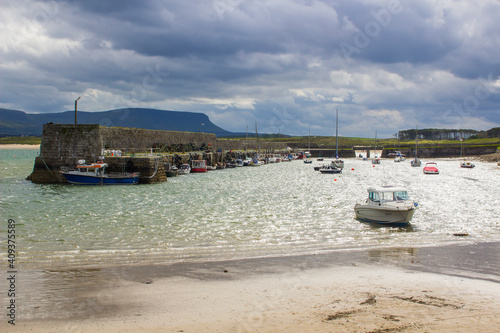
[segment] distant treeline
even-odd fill
[[[418,140],[456,140],[465,139],[488,138],[500,138],[500,127],[496,127],[486,131],[480,131],[469,129],[418,129]],[[415,140],[417,135],[417,129],[409,129],[409,130],[398,131],[398,137],[401,141],[410,140]]]

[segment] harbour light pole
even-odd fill
[[[82,96],[78,97],[75,101],[75,126],[77,123],[77,103],[78,101],[81,97]]]

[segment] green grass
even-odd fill
[[[335,147],[335,137],[329,136],[299,136],[301,137],[261,138],[259,136],[259,140],[269,142],[284,142],[300,144],[303,147],[307,147],[310,141],[312,147]],[[339,146],[375,146],[375,138],[344,137],[339,137]],[[41,143],[41,137],[1,137],[0,144],[28,144],[37,145]],[[406,141],[400,142],[395,138],[376,139],[377,146],[397,146],[406,147],[415,145],[415,141]],[[470,139],[463,141],[467,145],[473,145],[477,146],[490,145],[500,145],[500,138],[480,138],[478,139]],[[451,144],[460,145],[462,142],[455,140],[419,140],[417,144],[421,147],[430,146],[436,146],[439,144],[447,145]],[[232,139],[217,139],[230,141],[235,140],[245,140],[245,138],[236,138]],[[253,136],[248,139],[255,139]]]
[[[0,144],[22,144],[39,145],[41,142],[41,137],[28,136],[24,136],[22,137],[1,137],[0,140]]]
[[[397,146],[406,147],[415,145],[415,141],[408,141],[398,142],[397,138],[381,139],[368,138],[346,137],[339,137],[339,146],[376,146]],[[312,147],[335,147],[335,138],[327,136],[310,136],[312,137],[303,136],[301,137],[273,138],[259,140],[274,142],[287,142],[300,144],[303,147],[307,147],[310,141]],[[417,145],[422,146],[453,145],[461,145],[461,142],[456,140],[419,140]],[[500,138],[482,138],[478,139],[473,139],[465,140],[463,144],[470,145],[489,145],[500,144]]]

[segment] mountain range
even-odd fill
[[[126,108],[107,111],[93,112],[77,111],[77,124],[98,124],[111,127],[126,127],[147,129],[213,133],[220,137],[225,137],[236,136],[240,134],[227,131],[212,123],[207,115],[202,113],[163,110],[143,108]],[[75,124],[75,111],[70,111],[55,113],[32,114],[21,111],[5,109],[0,108],[0,137],[5,136],[41,136],[42,132],[43,124],[50,122],[62,124]]]

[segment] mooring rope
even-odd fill
[[[40,152],[39,156],[46,167],[49,171],[49,172],[53,173],[51,169],[49,168],[44,159],[41,153]]]
[[[155,177],[156,174],[159,168],[159,162],[160,158],[158,157],[156,158],[155,159],[155,170],[153,174],[153,175],[147,177],[143,177],[143,178],[150,179],[154,177]]]

